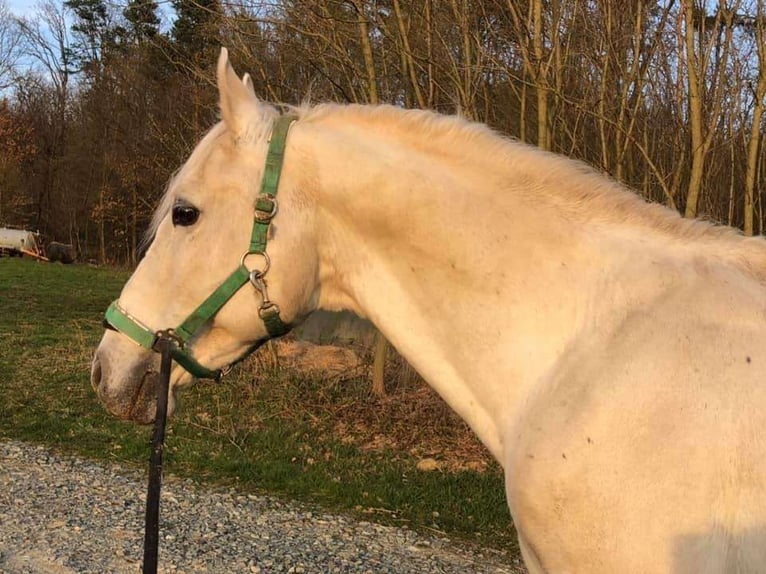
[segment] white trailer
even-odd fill
[[[42,254],[38,239],[38,235],[30,231],[20,229],[4,228],[0,227],[0,256],[6,255],[15,256],[29,255],[39,259],[45,259]]]

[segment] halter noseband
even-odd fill
[[[118,301],[114,301],[106,310],[104,323],[106,327],[119,331],[144,348],[158,352],[157,342],[161,339],[169,339],[173,341],[172,357],[178,364],[195,377],[218,380],[224,374],[223,370],[212,370],[205,367],[196,360],[188,347],[188,343],[240,288],[249,282],[263,297],[258,313],[265,326],[270,337],[277,337],[288,332],[291,327],[281,320],[279,307],[269,299],[265,277],[270,267],[270,260],[266,252],[268,230],[272,219],[277,213],[276,197],[281,173],[287,136],[290,126],[298,117],[294,115],[279,116],[275,122],[270,140],[259,194],[254,205],[254,222],[248,251],[243,254],[238,268],[176,328],[154,331],[120,307]],[[245,265],[245,261],[251,254],[263,257],[263,268],[250,270]]]

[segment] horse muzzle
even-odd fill
[[[154,421],[156,414],[156,405],[159,380],[159,356],[152,352],[145,352],[129,341],[124,341],[115,333],[107,332],[95,353],[91,368],[91,384],[101,402],[110,413],[120,419],[148,425]],[[168,413],[172,413],[175,403],[173,392],[169,398]]]

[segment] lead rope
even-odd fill
[[[150,459],[145,519],[143,574],[156,574],[158,563],[160,492],[162,477],[162,465],[171,365],[174,358],[178,364],[194,376],[218,380],[228,369],[213,372],[199,364],[189,352],[184,349],[185,345],[248,280],[260,293],[263,300],[258,312],[271,338],[288,333],[290,326],[281,320],[279,307],[269,299],[265,277],[270,264],[266,249],[270,224],[277,211],[276,199],[288,132],[293,122],[297,120],[297,115],[284,115],[276,120],[269,143],[261,190],[255,204],[255,219],[251,233],[250,248],[243,256],[239,267],[175,329],[154,332],[120,307],[117,300],[110,305],[105,315],[105,326],[120,331],[143,347],[161,353],[161,365]],[[264,259],[264,268],[250,271],[245,265],[245,259],[250,255],[261,255]]]
[[[172,358],[171,352],[175,344],[173,336],[165,332],[159,332],[154,348],[161,353],[161,364],[156,407],[156,416],[154,425],[149,463],[149,475],[146,505],[143,567],[142,574],[156,574],[158,565],[159,523],[159,516],[160,496],[162,477],[162,465],[168,402],[169,386]]]

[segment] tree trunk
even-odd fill
[[[99,220],[99,242],[100,264],[107,264],[106,256],[105,233],[104,224],[105,216],[104,193],[103,181],[99,194],[99,211],[100,215]]]
[[[755,99],[749,138],[747,145],[747,156],[744,205],[744,234],[750,236],[754,235],[754,206],[756,179],[758,167],[759,151],[761,135],[761,124],[764,108],[764,96],[766,96],[766,47],[764,47],[764,27],[762,11],[762,2],[759,0],[756,21],[756,42],[758,57],[759,76],[754,96]]]
[[[373,365],[372,388],[373,393],[377,396],[384,396],[386,392],[385,389],[385,365],[388,347],[387,341],[380,331],[376,331],[374,343],[374,360]]]
[[[364,6],[361,0],[354,0],[353,4],[357,12],[358,18],[360,41],[367,76],[368,96],[368,103],[375,105],[379,103],[377,83],[377,77],[368,27],[367,20],[364,10]]]
[[[402,14],[399,0],[393,0],[394,12],[401,42],[401,48],[403,52],[402,59],[404,66],[404,71],[409,79],[412,91],[419,108],[423,109],[427,107],[417,79],[417,72],[414,61],[403,16]]]
[[[361,44],[367,76],[368,92],[368,102],[373,105],[378,104],[377,78],[367,23],[361,0],[354,0],[353,4],[357,12]],[[372,389],[373,393],[378,396],[385,396],[385,364],[388,344],[385,338],[380,332],[376,330],[375,341],[375,348],[373,368]]]
[[[705,158],[703,139],[702,98],[700,81],[698,73],[698,59],[694,44],[694,28],[693,17],[695,0],[684,0],[683,7],[685,26],[685,35],[687,82],[689,109],[689,117],[691,136],[691,159],[690,178],[687,191],[686,205],[684,215],[688,218],[696,218]]]
[[[551,149],[549,122],[549,99],[548,66],[545,60],[543,45],[543,13],[542,0],[534,0],[531,6],[534,32],[532,40],[536,68],[535,87],[537,95],[537,109],[538,131],[537,146],[545,150]]]
[[[700,23],[699,40],[700,47],[698,51],[694,48],[695,28],[695,0],[684,0],[683,7],[684,19],[689,117],[691,132],[691,166],[685,213],[685,217],[692,218],[697,216],[706,160],[719,121],[724,98],[723,87],[726,83],[727,67],[733,35],[733,22],[734,12],[726,8],[724,0],[719,0],[717,10],[709,40],[704,39],[704,28],[707,24],[704,17]],[[706,115],[703,109],[704,90],[709,75],[713,76],[713,89],[708,98]],[[711,61],[714,65],[713,71],[709,72],[708,65]],[[715,57],[710,56],[715,46]]]

